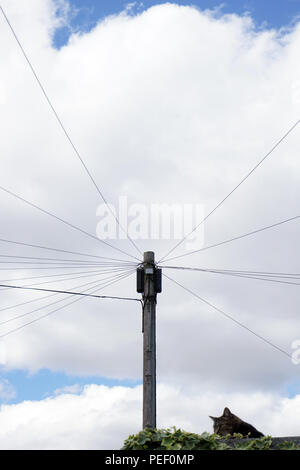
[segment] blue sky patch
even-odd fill
[[[223,2],[214,0],[178,0],[175,2],[168,2],[183,5],[194,5],[201,9],[213,9],[222,6],[222,12],[227,13],[236,13],[241,15],[248,12],[252,17],[258,27],[273,28],[278,28],[289,25],[300,15],[300,0],[228,0]],[[86,32],[92,29],[100,20],[109,15],[117,14],[129,7],[130,14],[135,14],[155,5],[166,3],[166,1],[148,0],[132,2],[121,0],[68,0],[71,7],[69,22],[71,27],[64,27],[57,30],[54,39],[54,43],[55,47],[60,48],[67,43],[72,31],[77,31]]]
[[[299,382],[292,383],[287,386],[287,394],[288,398],[292,398],[300,394],[300,382],[298,381]]]
[[[81,377],[71,376],[61,372],[53,372],[47,369],[44,369],[31,376],[27,371],[19,370],[10,371],[0,375],[0,382],[5,380],[7,384],[14,389],[15,393],[10,399],[7,397],[8,393],[3,396],[0,395],[0,403],[8,403],[12,404],[22,402],[26,400],[41,400],[50,396],[54,396],[56,391],[61,389],[72,390],[76,393],[76,388],[80,392],[86,384],[90,384],[105,385],[109,387],[116,386],[134,387],[142,383],[141,381],[125,380],[115,380],[93,376]]]

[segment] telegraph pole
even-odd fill
[[[137,291],[143,294],[143,384],[143,429],[149,428],[156,429],[156,309],[157,293],[161,292],[161,270],[156,268],[155,263],[155,256],[153,252],[144,252],[144,261],[142,267],[138,269],[137,278]]]
[[[143,316],[143,429],[148,428],[156,428],[156,295],[154,283],[155,263],[153,252],[146,252],[144,255],[144,288],[143,299],[144,303]]]

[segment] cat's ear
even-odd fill
[[[214,422],[218,419],[216,417],[209,416]]]
[[[229,408],[225,407],[223,414],[224,417],[229,417],[231,416],[231,412],[230,412]]]

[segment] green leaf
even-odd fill
[[[148,450],[270,450],[272,443],[272,438],[268,436],[257,439],[246,440],[240,439],[240,435],[235,435],[232,441],[233,436],[227,436],[232,440],[227,443],[226,438],[205,432],[200,435],[172,427],[168,429],[146,429],[141,431],[135,435],[130,435],[124,442],[122,450],[139,450],[143,449]],[[279,447],[283,450],[299,450],[300,447],[291,442],[287,442]]]

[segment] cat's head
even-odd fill
[[[228,434],[232,434],[236,422],[236,418],[227,407],[223,410],[223,415],[219,417],[214,417],[210,416],[210,417],[213,421],[213,427],[214,433],[219,435],[221,436],[225,436]]]

